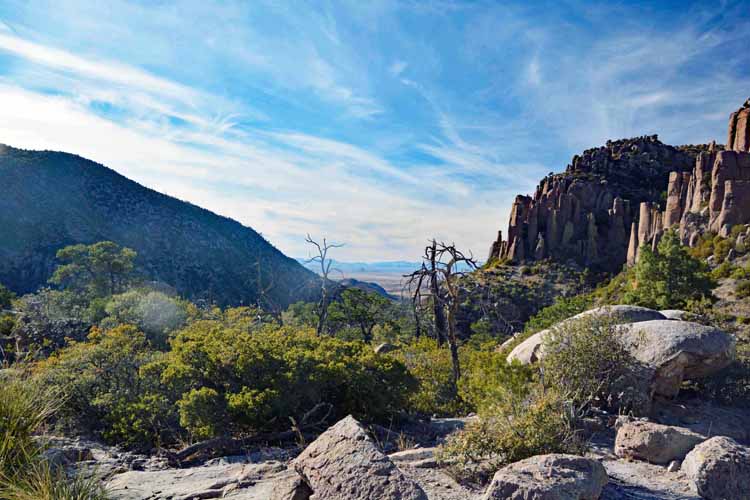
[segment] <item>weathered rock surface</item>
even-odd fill
[[[719,436],[710,439],[696,446],[686,457],[682,465],[682,469],[694,482],[701,497],[710,500],[750,500],[750,448],[742,446],[732,439]]]
[[[642,460],[657,464],[668,464],[674,460],[682,460],[696,445],[705,440],[704,436],[683,428],[642,421],[632,421],[624,424],[618,429],[615,444],[615,454],[620,457]]]
[[[115,500],[140,500],[148,498],[154,500],[193,500],[209,498],[229,498],[235,500],[269,500],[274,490],[294,478],[294,474],[286,469],[286,465],[278,461],[259,464],[226,464],[185,469],[174,469],[159,471],[131,471],[116,475],[106,485]],[[291,500],[295,497],[290,497],[283,500]]]
[[[571,259],[586,265],[593,265],[613,270],[619,269],[625,261],[632,223],[637,219],[640,202],[657,202],[668,183],[670,172],[688,172],[694,163],[697,151],[676,148],[661,143],[656,135],[609,142],[603,147],[590,149],[574,157],[564,173],[549,176],[542,180],[533,196],[517,196],[512,207],[506,241],[500,233],[490,249],[489,259],[498,258],[518,262],[551,258],[561,261]],[[687,177],[681,179],[684,184],[674,185],[682,197],[687,197]]]
[[[666,319],[673,320],[685,320],[689,318],[693,315],[687,311],[681,310],[671,309],[673,310],[663,310],[659,311]]]
[[[405,476],[386,455],[382,453],[356,420],[350,416],[342,420],[330,428],[311,444],[293,461],[292,466],[314,493],[315,499],[338,500],[378,499],[389,500],[427,500],[426,494],[416,483]]]
[[[598,461],[573,455],[552,454],[532,457],[507,466],[497,471],[484,496],[484,500],[527,500],[531,499],[548,500],[597,500],[608,480],[606,470]]]
[[[622,334],[626,345],[635,359],[656,371],[653,384],[655,393],[667,396],[676,396],[683,380],[702,378],[713,374],[729,365],[735,357],[735,341],[732,336],[720,329],[690,322],[669,320],[655,320],[622,325]]]
[[[581,264],[617,271],[626,262],[632,266],[638,259],[641,246],[649,245],[655,248],[665,228],[678,228],[683,245],[697,245],[701,235],[711,231],[727,237],[734,225],[750,223],[750,108],[747,103],[730,116],[726,150],[715,143],[675,148],[663,144],[654,136],[607,142],[605,147],[588,150],[575,157],[564,173],[551,175],[543,179],[532,196],[518,196],[513,203],[506,241],[501,233],[491,247],[489,259],[506,259],[515,263],[551,258],[560,261],[574,260]],[[660,193],[666,189],[666,202],[662,204]]]
[[[626,305],[615,305],[596,308],[583,312],[557,324],[550,329],[536,333],[515,347],[507,357],[509,363],[515,360],[523,364],[529,364],[538,361],[544,355],[541,351],[544,337],[556,328],[559,328],[587,317],[600,316],[610,316],[615,324],[634,323],[653,320],[665,319],[664,315],[657,311],[643,307]]]

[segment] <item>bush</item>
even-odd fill
[[[188,302],[172,298],[160,292],[145,290],[132,290],[121,294],[111,297],[106,304],[105,308],[106,316],[100,323],[101,327],[105,329],[113,328],[119,325],[134,325],[145,334],[151,344],[157,348],[165,348],[170,333],[184,326],[188,318]]]
[[[545,353],[541,366],[545,385],[559,389],[570,395],[580,409],[585,411],[590,406],[613,411],[640,413],[648,411],[650,400],[649,392],[639,383],[638,372],[641,368],[620,340],[620,329],[609,317],[591,315],[555,327],[543,338],[543,349]]]
[[[360,341],[344,341],[336,338],[316,336],[314,330],[263,325],[252,331],[210,320],[203,320],[190,325],[178,333],[172,342],[172,349],[165,357],[154,364],[154,370],[161,372],[162,383],[177,397],[181,423],[194,437],[201,438],[230,433],[249,433],[289,428],[290,418],[300,421],[303,415],[321,404],[331,405],[331,419],[351,414],[363,420],[386,420],[405,407],[408,393],[417,385],[403,364],[391,356],[376,355],[370,346]]]
[[[150,349],[144,334],[131,325],[123,325],[108,331],[93,329],[88,342],[75,343],[59,352],[40,364],[37,370],[39,381],[51,387],[57,387],[65,393],[65,401],[59,412],[60,423],[66,426],[99,434],[108,442],[146,450],[164,441],[171,441],[177,433],[177,417],[173,405],[173,399],[160,385],[159,374],[148,366],[160,358],[161,354]]]
[[[470,411],[470,406],[456,394],[452,376],[452,367],[450,351],[447,347],[438,347],[434,339],[423,337],[403,346],[398,352],[394,353],[416,379],[419,387],[408,396],[407,407],[410,411],[426,415],[453,416]]]
[[[740,280],[736,285],[736,289],[735,293],[738,298],[745,298],[750,297],[750,280]]]
[[[576,417],[570,410],[570,404],[562,394],[555,390],[546,390],[538,384],[518,394],[508,390],[483,414],[481,419],[468,425],[464,430],[450,436],[438,452],[438,460],[449,465],[449,470],[461,478],[487,479],[487,475],[493,473],[500,467],[535,455],[553,453],[569,453],[580,454],[585,451],[586,443],[579,432]]]
[[[463,366],[463,375],[459,382],[459,390],[461,398],[473,410],[483,413],[498,400],[502,399],[503,395],[509,391],[515,394],[523,393],[533,380],[534,371],[533,367],[516,364],[507,364],[505,354],[496,352],[493,348],[477,350],[466,347],[461,351]]]

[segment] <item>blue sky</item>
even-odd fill
[[[430,236],[451,240],[483,257],[498,228],[505,226],[514,194],[531,192],[543,174],[564,169],[573,154],[621,137],[658,133],[663,141],[674,144],[725,141],[727,116],[750,95],[750,2],[594,2],[333,1],[72,1],[0,0],[0,142],[19,147],[64,150],[96,160],[150,187],[252,225],[289,256],[306,256],[305,232],[347,244],[335,254],[339,260],[415,260]]]

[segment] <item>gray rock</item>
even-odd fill
[[[340,421],[321,435],[300,454],[292,463],[293,467],[315,494],[313,498],[329,500],[367,500],[371,499],[394,500],[427,500],[427,496],[419,485],[406,477],[387,456],[382,453],[360,425],[353,417],[349,416]]]
[[[587,317],[610,316],[615,324],[634,323],[653,320],[662,320],[666,318],[658,311],[638,306],[622,305],[605,306],[589,310],[562,321],[549,329],[536,333],[514,348],[508,356],[506,361],[509,363],[515,360],[525,365],[535,362],[543,357],[542,348],[544,337],[555,329]]]
[[[557,454],[536,456],[514,463],[497,471],[482,500],[533,500],[597,500],[608,481],[606,470],[598,461],[573,455]]]
[[[670,472],[674,473],[680,470],[681,466],[681,462],[677,460],[672,460],[674,461],[671,461],[667,468],[667,471]]]
[[[719,436],[710,439],[695,447],[686,457],[682,465],[682,470],[693,481],[701,497],[710,500],[750,500],[750,448],[742,446],[730,438]]]
[[[655,393],[671,397],[678,393],[683,380],[702,378],[713,374],[729,365],[735,357],[735,342],[732,336],[720,329],[690,322],[667,320],[656,320],[622,325],[623,340],[634,358],[655,370],[653,385]]]
[[[659,311],[666,319],[673,320],[685,320],[691,317],[693,314],[683,310],[678,310],[663,310]]]
[[[658,424],[652,422],[632,421],[624,424],[618,429],[614,450],[616,455],[622,458],[626,458],[642,460],[657,464],[667,464],[675,460],[682,460],[688,452],[705,439],[704,436],[683,428]]]
[[[107,482],[106,487],[114,500],[141,500],[145,498],[153,500],[189,500],[205,498],[227,498],[235,500],[269,500],[273,492],[294,479],[294,473],[287,470],[284,464],[277,462],[258,464],[233,464],[197,467],[188,469],[172,469],[160,471],[131,471],[116,475]],[[293,500],[293,496],[283,500]]]

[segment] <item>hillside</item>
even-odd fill
[[[138,251],[137,267],[147,279],[167,283],[187,298],[229,305],[256,303],[261,288],[268,290],[265,295],[275,307],[283,307],[295,301],[313,297],[317,289],[317,277],[294,260],[285,256],[254,230],[230,219],[139,185],[106,167],[75,155],[59,152],[22,150],[0,145],[0,281],[18,294],[30,292],[45,284],[55,267],[55,252],[66,245],[110,240]]]

